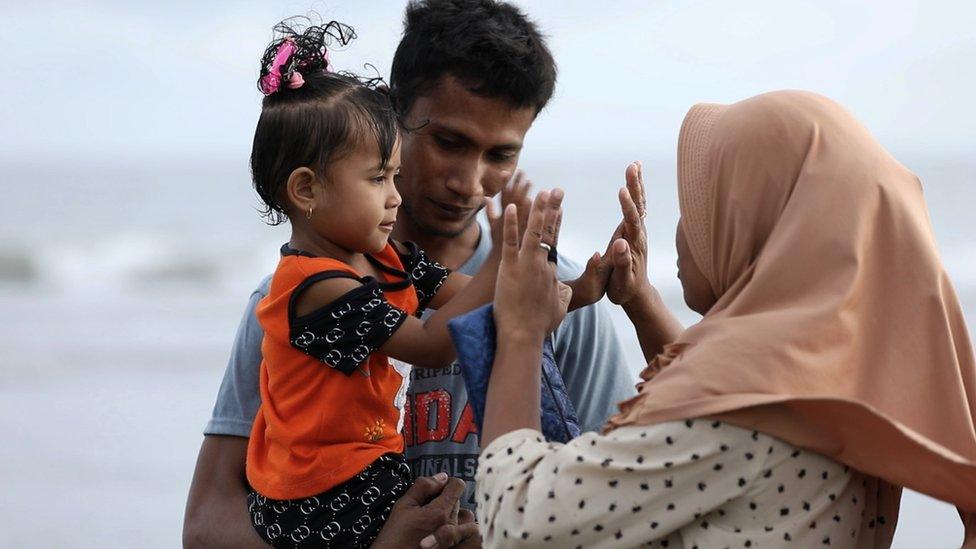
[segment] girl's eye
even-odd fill
[[[385,184],[386,180],[386,176],[380,175],[382,176],[373,177],[372,182],[379,184]]]

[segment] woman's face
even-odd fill
[[[678,277],[681,282],[685,301],[689,308],[704,316],[717,300],[712,291],[710,284],[695,262],[683,230],[680,219],[676,231],[676,244],[678,259]]]

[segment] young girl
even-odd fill
[[[297,33],[283,24],[275,28],[281,36],[266,49],[258,85],[265,95],[250,157],[253,180],[272,224],[288,220],[293,230],[273,277],[268,295],[256,311],[264,332],[260,384],[262,404],[257,413],[249,441],[246,470],[250,485],[249,508],[256,531],[273,546],[367,547],[379,533],[393,505],[413,481],[402,454],[403,405],[411,365],[434,368],[447,366],[456,356],[445,325],[449,319],[491,300],[500,252],[498,245],[481,271],[472,278],[448,271],[411,243],[390,240],[400,200],[394,184],[400,165],[398,123],[385,94],[354,76],[331,72],[325,42],[330,39],[346,44],[354,35],[349,27],[333,22]],[[602,294],[602,283],[590,269],[587,288],[573,306],[596,301]],[[503,192],[503,202],[520,202],[524,212],[528,185],[520,183]],[[416,317],[426,308],[438,309],[425,322]],[[555,192],[549,211],[557,213],[561,195]]]

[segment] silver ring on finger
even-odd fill
[[[556,248],[544,242],[539,242],[539,247],[546,251],[547,255],[547,261],[557,264],[558,258]]]

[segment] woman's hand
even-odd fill
[[[611,240],[604,259],[612,265],[607,291],[607,295],[611,301],[622,306],[635,328],[644,357],[649,362],[663,350],[664,345],[673,342],[683,329],[679,321],[667,308],[656,289],[650,283],[647,276],[647,235],[643,220],[646,214],[646,198],[642,175],[642,166],[638,161],[628,166],[626,173],[627,187],[620,189],[618,196],[624,218]]]
[[[494,315],[499,337],[524,337],[530,341],[541,340],[558,325],[565,316],[572,292],[570,288],[556,279],[556,263],[548,261],[547,248],[556,245],[561,214],[562,191],[557,189],[551,193],[544,191],[538,194],[532,204],[520,243],[518,227],[518,206],[508,204],[503,215],[502,253],[495,290]]]
[[[623,220],[612,237],[605,256],[605,261],[610,263],[612,267],[607,288],[607,295],[612,302],[625,307],[637,297],[643,297],[654,292],[647,277],[647,236],[643,218],[646,214],[646,197],[642,177],[642,165],[638,162],[634,162],[626,169],[626,188],[621,188],[618,195],[623,216]]]
[[[569,287],[557,280],[555,263],[549,261],[549,248],[555,244],[558,233],[562,192],[557,189],[553,193],[541,192],[536,197],[528,217],[525,233],[519,238],[516,205],[508,205],[503,214],[502,254],[495,288],[494,317],[497,329],[496,352],[487,393],[483,426],[480,440],[482,449],[503,434],[519,428],[539,429],[541,400],[541,357],[544,338],[565,316],[572,292]]]

